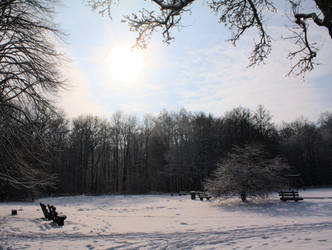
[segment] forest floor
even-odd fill
[[[248,248],[259,249],[332,249],[332,188],[302,190],[298,191],[305,200],[297,202],[290,201],[284,202],[280,201],[277,194],[272,195],[268,200],[252,200],[247,203],[243,203],[237,198],[225,200],[217,199],[210,201],[191,200],[189,195],[182,196],[166,194],[150,195],[138,195],[80,196],[55,197],[43,198],[34,202],[12,202],[0,203],[0,249],[130,249],[244,249]],[[56,205],[57,211],[67,215],[64,226],[58,226],[51,222],[44,219],[38,202]],[[10,215],[12,209],[18,209],[18,214],[14,216]]]

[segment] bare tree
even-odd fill
[[[280,132],[281,136],[280,140],[281,150],[284,156],[293,167],[297,173],[301,173],[301,177],[306,185],[323,185],[327,176],[331,176],[327,172],[323,172],[325,167],[329,165],[323,161],[325,157],[328,157],[327,151],[328,147],[323,146],[325,144],[322,132],[323,125],[320,130],[318,130],[316,124],[303,119],[299,119],[289,124],[284,124]]]
[[[1,22],[0,29],[0,59],[1,81],[0,95],[1,97],[1,105],[12,108],[24,113],[19,107],[31,103],[33,103],[37,108],[43,106],[50,106],[49,98],[46,98],[46,94],[55,93],[63,86],[63,81],[60,80],[58,68],[60,54],[56,50],[52,39],[61,37],[56,25],[50,21],[52,13],[51,5],[55,1],[51,0],[9,0],[0,2],[0,18]]]
[[[48,109],[54,109],[48,97],[55,94],[64,84],[58,71],[58,64],[61,56],[56,50],[53,42],[61,36],[55,24],[52,23],[52,7],[56,0],[2,0],[0,4],[0,118],[0,146],[3,151],[0,163],[0,179],[15,188],[21,187],[30,190],[40,186],[49,185],[48,179],[42,171],[35,171],[25,156],[28,154],[30,159],[41,160],[29,145],[37,136],[40,144],[48,145],[47,141],[40,135],[34,125],[31,115],[27,108],[36,112]]]
[[[251,29],[255,29],[258,34],[254,42],[254,47],[249,58],[249,66],[257,65],[264,62],[270,53],[272,46],[272,36],[267,32],[265,17],[277,12],[276,4],[277,0],[206,0],[207,4],[218,18],[218,21],[228,27],[231,31],[231,36],[229,40],[234,46],[246,32]],[[308,36],[308,21],[312,20],[316,25],[327,28],[332,39],[332,5],[330,0],[311,0],[317,8],[317,12],[308,13],[302,12],[304,4],[302,0],[284,0],[290,3],[290,9],[293,14],[293,22],[298,29],[292,31],[293,35],[287,38],[294,39],[295,50],[287,56],[291,59],[295,59],[295,64],[290,68],[289,75],[292,74],[300,75],[314,68],[318,49]],[[169,44],[174,38],[171,34],[172,29],[182,26],[181,17],[186,13],[191,11],[193,3],[198,0],[149,0],[157,6],[158,12],[154,9],[149,10],[144,8],[137,13],[125,16],[123,21],[128,23],[130,30],[137,33],[136,46],[145,47],[154,32],[160,29],[165,43]],[[91,7],[103,14],[107,12],[110,15],[114,5],[119,3],[121,0],[87,0]]]

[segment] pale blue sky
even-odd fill
[[[319,39],[321,48],[318,60],[322,65],[307,75],[304,83],[301,78],[285,77],[289,69],[289,62],[286,58],[290,46],[289,41],[277,39],[273,45],[273,51],[266,65],[247,69],[248,59],[253,37],[245,36],[236,48],[224,40],[229,39],[229,32],[222,24],[218,24],[217,19],[202,1],[195,4],[191,14],[182,19],[185,26],[180,32],[174,30],[175,41],[168,46],[162,43],[161,33],[155,34],[150,45],[143,53],[146,65],[136,80],[128,83],[115,80],[110,76],[109,66],[106,62],[108,53],[112,47],[123,45],[134,45],[136,34],[130,31],[127,25],[120,22],[121,16],[139,8],[142,1],[125,1],[118,7],[114,8],[112,21],[107,17],[102,17],[94,12],[80,0],[70,0],[57,7],[56,21],[64,32],[69,34],[64,49],[71,60],[71,64],[64,67],[64,72],[71,86],[69,90],[61,95],[59,104],[71,118],[83,114],[91,114],[108,117],[113,113],[120,110],[140,117],[146,114],[155,114],[164,109],[176,111],[182,108],[195,112],[202,111],[216,115],[221,115],[237,106],[247,107],[253,110],[261,103],[273,114],[275,122],[294,120],[302,115],[310,120],[315,121],[321,112],[332,111],[332,67],[331,63],[332,53],[332,41],[325,30],[321,28],[314,29],[314,33]],[[278,39],[286,30],[280,18],[269,18],[270,30]]]

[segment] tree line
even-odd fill
[[[147,115],[141,122],[136,117],[119,112],[113,114],[110,119],[102,119],[96,116],[80,116],[70,121],[64,118],[64,114],[48,110],[33,115],[33,122],[38,130],[29,136],[29,149],[36,157],[25,155],[26,172],[40,170],[46,171],[45,180],[48,185],[40,185],[37,178],[34,187],[28,189],[23,185],[14,186],[4,180],[1,185],[7,196],[26,192],[50,194],[89,194],[118,193],[177,192],[183,190],[202,190],[205,182],[209,179],[216,169],[219,161],[227,156],[235,148],[253,144],[263,145],[271,157],[281,157],[291,168],[287,174],[301,174],[302,186],[325,185],[332,185],[332,113],[323,113],[317,124],[303,119],[277,126],[271,121],[272,115],[262,106],[258,106],[255,112],[243,107],[237,107],[220,117],[215,117],[210,114],[189,112],[184,109],[177,112],[162,111],[156,116]],[[10,127],[21,126],[12,122]],[[2,192],[2,199],[8,198]],[[49,146],[45,151],[44,143]],[[9,128],[2,127],[3,132]]]

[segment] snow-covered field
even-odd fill
[[[312,189],[299,192],[305,199],[299,202],[281,202],[276,194],[268,200],[260,201],[252,201],[246,204],[237,199],[223,201],[217,200],[207,201],[191,200],[189,196],[172,196],[168,194],[158,195],[136,195],[124,196],[120,195],[100,196],[80,196],[44,198],[30,203],[0,203],[0,249],[111,249],[115,248],[130,249],[241,249],[249,248],[256,249],[332,249],[332,189]],[[47,203],[54,204],[59,212],[63,212],[68,217],[63,228],[43,219],[43,215],[39,205],[40,201]],[[11,216],[11,209],[18,209],[18,215]]]

